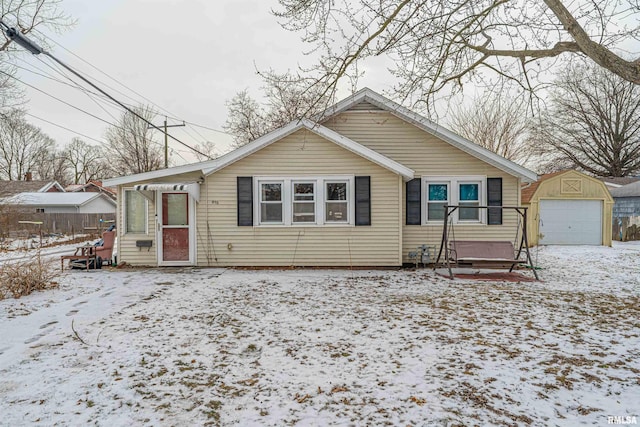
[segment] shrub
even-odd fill
[[[0,266],[0,300],[11,297],[16,298],[28,295],[36,291],[57,288],[59,284],[53,280],[59,275],[59,271],[55,268],[53,260],[46,261],[42,259],[39,252],[35,257],[27,261],[12,263],[6,263]]]

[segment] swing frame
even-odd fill
[[[455,211],[461,208],[482,209],[487,209],[513,210],[518,214],[521,221],[521,236],[517,255],[513,259],[495,258],[488,257],[484,258],[475,258],[465,261],[465,266],[481,266],[484,268],[505,268],[510,265],[509,272],[513,272],[514,266],[527,261],[537,281],[540,280],[532,260],[529,248],[527,234],[527,207],[515,206],[474,206],[444,205],[443,231],[442,238],[439,252],[434,266],[434,270],[439,264],[444,251],[444,257],[443,262],[446,266],[448,270],[450,279],[454,278],[452,267],[452,257],[450,243],[453,243],[455,252],[455,240],[449,240],[449,224],[451,216]],[[477,241],[478,245],[490,243],[498,243],[502,241],[490,242]],[[524,252],[526,255],[526,260],[520,260],[520,255]],[[459,266],[458,258],[456,253],[455,265]],[[451,230],[455,229],[452,221],[451,226]],[[517,228],[516,233],[516,239],[519,230]],[[508,242],[514,250],[514,245]]]

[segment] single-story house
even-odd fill
[[[65,192],[86,192],[103,193],[108,196],[114,200],[116,199],[116,190],[103,186],[101,181],[97,180],[90,180],[84,184],[71,184],[65,187]]]
[[[522,205],[528,207],[528,240],[530,245],[600,245],[611,246],[612,235],[611,224],[613,200],[605,184],[598,179],[574,170],[568,170],[542,175],[537,182],[522,186]]]
[[[24,192],[1,200],[1,204],[19,206],[24,210],[28,210],[39,213],[68,213],[97,214],[116,213],[116,202],[109,197],[101,193],[74,193],[68,192],[58,193]]]
[[[623,241],[630,240],[640,240],[640,181],[636,181],[629,184],[609,190],[615,202],[613,209],[613,234],[614,239]]]
[[[409,253],[424,244],[439,246],[442,237],[444,205],[467,205],[452,216],[456,239],[513,241],[518,222],[515,212],[491,213],[473,206],[512,206],[520,204],[520,185],[538,179],[535,173],[463,138],[369,89],[364,89],[331,107],[319,117],[294,121],[217,159],[160,170],[104,180],[104,185],[118,188],[118,259],[133,265],[267,266],[397,266],[410,262]]]
[[[10,197],[20,193],[31,192],[38,192],[42,193],[53,192],[65,192],[64,188],[56,181],[32,180],[30,173],[27,173],[24,180],[14,181],[4,180],[0,180],[0,199]]]

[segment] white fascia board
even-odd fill
[[[260,138],[218,159],[220,162],[213,167],[203,171],[206,176],[213,173],[299,130],[304,128],[330,141],[343,148],[356,154],[393,172],[402,176],[406,180],[414,179],[414,171],[407,167],[338,133],[308,119],[302,119],[294,121],[283,127]]]
[[[208,168],[211,168],[219,159],[212,160],[184,165],[148,172],[118,177],[110,178],[103,181],[103,187],[111,187],[120,185],[166,177],[196,171],[203,171]]]
[[[117,205],[115,201],[109,197],[100,192],[98,193],[93,193],[97,195],[96,196],[89,198],[85,201],[81,203],[78,207],[83,206],[94,200],[98,198],[103,198],[115,206]]]
[[[524,182],[537,182],[537,174],[532,171],[517,164],[458,135],[446,128],[437,124],[418,114],[396,103],[368,88],[364,88],[347,98],[330,107],[321,114],[317,121],[321,122],[344,111],[361,102],[366,101],[391,113],[401,119],[414,125],[428,133],[436,136],[455,147],[514,176],[518,177]]]

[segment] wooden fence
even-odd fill
[[[624,217],[622,218],[613,218],[613,225],[612,236],[614,240],[623,241],[629,241],[640,240],[640,217]]]
[[[64,234],[68,235],[83,234],[100,234],[102,230],[107,228],[115,222],[116,213],[103,214],[61,213],[28,213],[17,211],[11,212],[0,212],[0,236],[5,237],[19,237],[30,234],[39,234],[41,230],[45,234]],[[21,223],[19,221],[42,222],[42,225]]]

